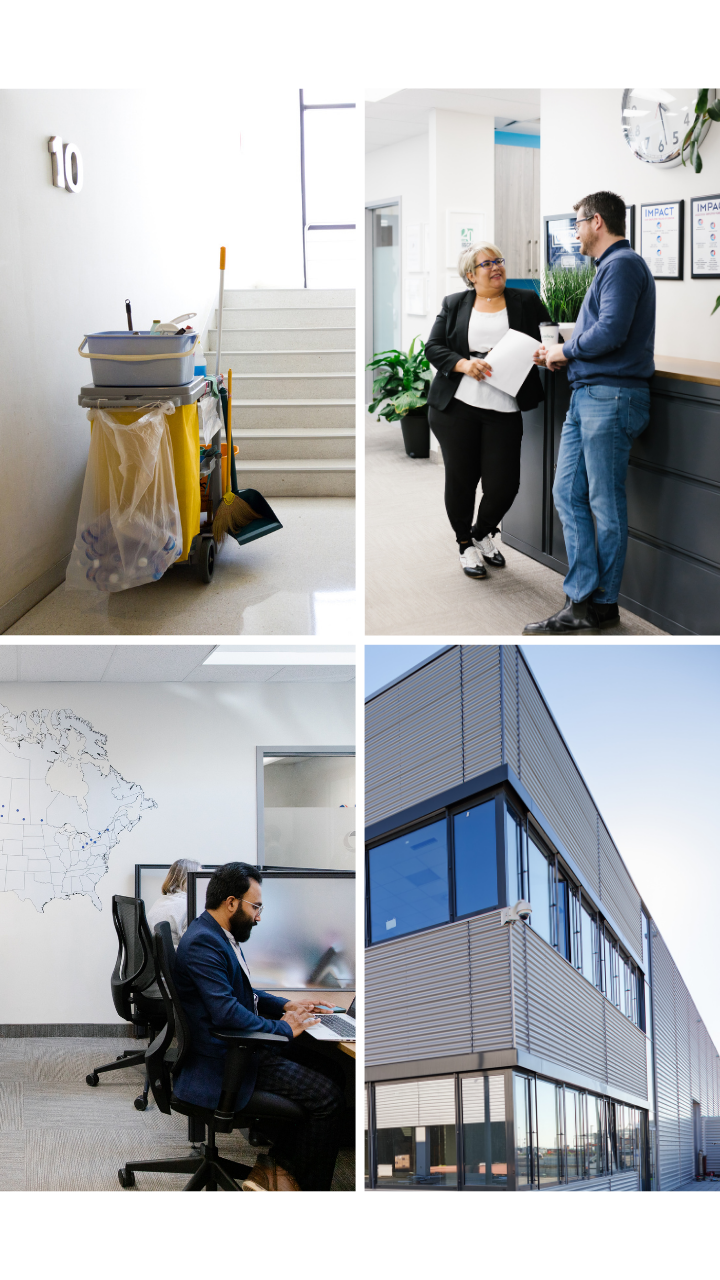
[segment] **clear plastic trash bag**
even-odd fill
[[[181,520],[174,476],[172,448],[166,415],[175,412],[173,403],[166,402],[151,406],[135,423],[123,424],[109,410],[90,409],[86,415],[93,424],[76,537],[66,576],[67,587],[91,591],[116,592],[157,580],[182,554]]]

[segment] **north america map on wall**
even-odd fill
[[[107,737],[71,710],[36,710],[15,715],[0,703],[0,892],[15,892],[20,899],[30,899],[39,912],[52,900],[86,894],[98,909],[103,909],[95,885],[107,873],[110,853],[119,840],[140,821],[143,811],[157,807],[138,784],[125,780],[110,763],[106,748]]]

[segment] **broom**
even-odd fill
[[[227,491],[224,495],[213,522],[213,535],[218,547],[222,544],[228,534],[235,534],[259,517],[246,502],[232,491],[232,470],[233,452],[231,422],[232,412],[232,370],[228,372],[228,405],[226,434],[227,438]]]

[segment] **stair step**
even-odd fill
[[[295,428],[335,427],[352,428],[355,422],[355,405],[353,400],[303,400],[297,399],[279,400],[242,400],[233,398],[234,421],[238,429]]]
[[[271,472],[292,470],[303,471],[355,471],[355,459],[346,459],[326,458],[312,459],[294,458],[281,460],[271,459],[245,459],[236,463],[237,468],[242,470],[253,469]]]
[[[277,309],[311,309],[319,307],[352,307],[355,303],[355,291],[351,289],[266,289],[238,290],[226,288],[224,294],[225,307],[252,310],[272,308]]]
[[[281,327],[302,327],[306,324],[313,328],[355,327],[355,307],[337,307],[295,308],[289,309],[278,307],[253,310],[229,307],[226,302],[223,309],[223,329],[257,329]],[[217,328],[217,307],[214,314],[214,327]]]
[[[231,366],[234,377],[244,374],[255,375],[287,376],[293,374],[305,376],[310,374],[325,375],[330,374],[355,373],[355,351],[329,350],[305,351],[269,351],[250,352],[229,349],[223,344],[220,360],[221,371],[225,373]]]
[[[314,430],[310,429],[262,430],[245,429],[233,432],[233,441],[238,447],[238,459],[244,463],[244,459],[283,460],[287,461],[300,460],[353,460],[355,455],[355,439],[353,430]]]
[[[304,326],[249,329],[224,328],[222,337],[223,349],[247,351],[345,350],[355,350],[355,325],[331,328],[321,326],[309,327]],[[217,328],[208,329],[206,351],[217,351]]]
[[[353,395],[355,388],[355,373],[302,373],[254,374],[240,373],[233,376],[233,386],[244,393],[243,397],[259,399],[269,398],[280,399],[294,399],[300,396],[318,398],[336,398],[343,393]]]
[[[310,438],[329,439],[337,437],[355,439],[355,427],[286,428],[269,428],[244,428],[232,434],[237,438],[241,436],[249,438],[266,439],[272,438],[295,439],[306,439]]]
[[[353,459],[322,458],[318,459],[293,458],[289,459],[238,459],[236,463],[238,482],[241,487],[256,488],[267,498],[282,496],[324,496],[353,497],[355,492],[355,467]]]

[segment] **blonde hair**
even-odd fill
[[[475,287],[468,279],[468,272],[475,270],[475,256],[481,252],[487,252],[498,258],[504,257],[500,247],[490,242],[479,242],[472,245],[461,253],[458,262],[458,273],[465,284],[470,288]]]
[[[200,863],[192,860],[184,859],[179,859],[172,864],[162,885],[161,894],[168,895],[185,891],[187,886],[187,872],[195,872],[200,870]]]

